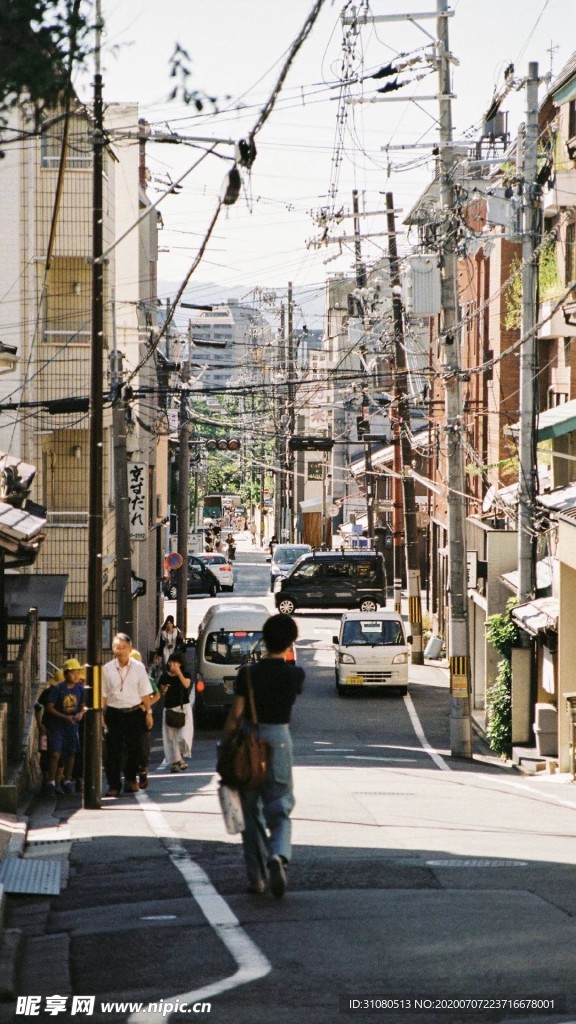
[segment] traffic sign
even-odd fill
[[[181,554],[177,552],[171,552],[166,556],[165,561],[165,565],[168,569],[175,570],[179,569],[183,563],[183,558]]]

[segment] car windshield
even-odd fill
[[[276,563],[291,564],[295,562],[300,556],[307,552],[308,548],[285,545],[280,545],[275,548],[274,553],[274,560]]]
[[[342,646],[355,646],[366,645],[370,646],[401,645],[405,643],[402,625],[397,621],[367,620],[350,620],[344,623]]]
[[[207,635],[205,650],[205,657],[207,661],[220,664],[238,665],[247,660],[255,651],[262,638],[262,630],[222,630]]]

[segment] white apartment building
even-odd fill
[[[84,659],[86,646],[87,548],[89,480],[89,414],[80,409],[55,412],[54,402],[90,395],[92,209],[92,125],[83,108],[73,112],[63,176],[59,178],[64,118],[60,114],[47,121],[42,136],[34,135],[22,109],[13,113],[14,137],[23,139],[10,144],[0,165],[0,229],[3,239],[3,258],[0,262],[0,340],[18,351],[15,367],[0,376],[0,403],[16,406],[0,418],[0,445],[4,451],[38,467],[32,497],[47,508],[47,535],[31,573],[65,580],[64,618],[44,622],[41,633],[41,666],[60,665],[67,654]],[[106,122],[112,143],[104,149],[103,238],[106,259],[104,273],[104,391],[108,390],[110,354],[115,344],[123,354],[125,374],[137,369],[145,354],[156,317],[157,219],[153,212],[117,246],[114,242],[135,222],[146,207],[142,148],[135,136],[139,125],[136,104],[107,105]],[[155,414],[149,405],[138,409],[127,431],[129,465],[138,464],[146,487],[141,538],[130,543],[134,578],[134,640],[145,653],[153,644],[157,616],[156,581],[158,512],[155,472]],[[115,500],[113,476],[113,442],[109,402],[105,403],[103,467],[103,648],[106,653],[116,627]],[[133,388],[152,380],[146,361],[131,382]]]

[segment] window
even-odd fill
[[[92,135],[88,121],[84,118],[77,117],[73,115],[70,118],[66,164],[70,168],[92,168],[93,158]],[[59,165],[65,120],[63,118],[44,129],[41,138],[41,167],[57,169]]]
[[[342,561],[329,562],[326,566],[326,574],[328,579],[346,581],[349,579],[352,574],[352,565],[347,561],[342,560]]]
[[[223,629],[208,635],[206,642],[205,655],[206,660],[218,664],[236,665],[248,659],[262,639],[262,630],[242,631],[231,631]]]
[[[43,341],[52,343],[58,346],[71,343],[88,345],[91,337],[91,281],[90,272],[86,261],[78,257],[55,257],[46,276],[44,299],[44,318]]]
[[[399,622],[376,620],[349,620],[345,624],[342,642],[344,646],[391,646],[405,644],[402,627]]]
[[[576,135],[576,100],[570,100],[568,107],[568,139],[573,139]]]
[[[315,562],[311,562],[304,565],[294,572],[293,579],[301,579],[318,580],[320,576],[321,566]]]
[[[356,565],[359,586],[378,586],[377,571],[377,564],[375,560],[370,560],[372,561],[360,562]]]
[[[575,280],[576,280],[576,223],[572,222],[567,225],[566,233],[565,254],[565,281],[566,285]]]

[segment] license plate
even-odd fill
[[[363,677],[360,675],[349,675],[347,678],[347,685],[363,685]]]
[[[230,694],[234,692],[234,687],[235,677],[229,677],[223,679],[225,693]]]

